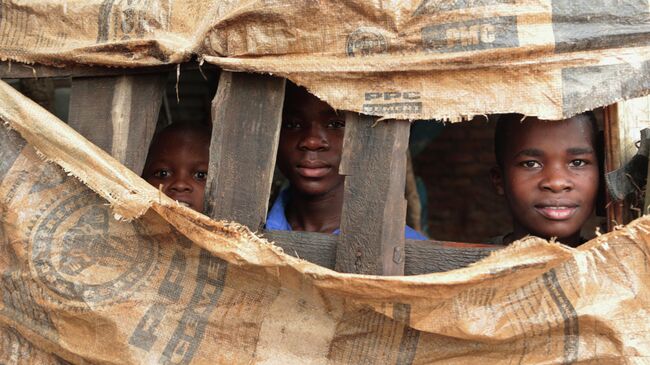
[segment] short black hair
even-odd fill
[[[147,156],[145,162],[145,167],[149,164],[152,152],[154,148],[158,143],[161,137],[166,134],[172,133],[193,134],[198,135],[201,139],[202,143],[206,143],[208,146],[211,142],[211,134],[212,128],[211,124],[192,122],[176,122],[178,123],[173,123],[165,127],[161,130],[155,133],[149,145]]]
[[[297,107],[308,98],[315,98],[322,101],[323,100],[312,93],[305,87],[294,83],[289,80],[286,80],[285,89],[285,93],[283,105],[283,117],[288,112],[293,112],[293,109]]]
[[[178,122],[168,125],[155,133],[150,144],[150,148],[162,135],[170,133],[194,133],[202,137],[207,138],[208,144],[211,138],[212,125],[207,123],[193,122]]]
[[[500,115],[496,124],[494,136],[494,149],[496,161],[499,167],[503,168],[503,156],[505,147],[509,140],[507,135],[508,129],[507,127],[513,123],[520,123],[525,119],[525,115],[514,113]],[[597,120],[593,111],[587,111],[566,119],[577,118],[587,118],[592,128],[592,141],[597,148],[598,134],[598,129]]]

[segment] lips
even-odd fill
[[[306,160],[300,162],[296,167],[297,173],[303,177],[310,178],[318,178],[326,176],[332,168],[329,164],[323,161],[317,160]]]
[[[544,203],[536,205],[535,206],[536,211],[546,218],[550,220],[554,220],[561,221],[570,219],[574,215],[578,209],[579,205],[569,202],[558,202],[554,203]]]

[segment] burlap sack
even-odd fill
[[[650,355],[650,333],[647,320],[650,303],[648,255],[650,246],[650,216],[641,218],[621,230],[599,237],[575,250],[538,239],[523,240],[470,267],[452,272],[408,277],[382,277],[341,274],[286,255],[276,247],[234,223],[215,222],[167,198],[60,121],[4,83],[0,82],[0,229],[0,363],[15,364],[251,364],[349,364],[584,363],[645,363]]]
[[[516,112],[548,119],[558,119],[624,99],[647,95],[650,89],[650,0],[447,0],[358,1],[194,0],[53,0],[43,1],[1,0],[0,5],[0,59],[57,65],[88,64],[129,67],[175,63],[188,60],[193,55],[229,70],[271,73],[286,77],[304,86],[336,108],[392,118],[414,119],[447,118],[457,120],[464,116],[493,113]]]

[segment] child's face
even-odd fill
[[[144,170],[143,176],[147,182],[156,187],[162,184],[162,190],[166,195],[182,204],[202,213],[209,155],[209,137],[201,136],[198,132],[190,131],[171,131],[164,132],[156,138],[150,150]]]
[[[514,233],[516,237],[530,234],[545,238],[557,237],[560,242],[571,245],[579,243],[580,230],[593,211],[599,182],[599,173],[591,123],[584,116],[556,122],[548,122],[540,121],[535,118],[528,118],[522,123],[514,123],[509,127],[508,144],[504,149],[502,160],[503,168],[499,171],[493,170],[493,179],[498,192],[506,197],[514,221]]]
[[[292,188],[303,194],[315,196],[326,194],[343,186],[344,177],[338,174],[338,170],[341,158],[345,122],[343,115],[339,115],[329,106],[314,96],[305,92],[296,92],[289,95],[283,111],[283,122],[281,130],[277,161],[278,166],[282,172],[290,181]]]

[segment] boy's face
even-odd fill
[[[209,136],[203,136],[195,131],[175,131],[163,132],[156,138],[150,149],[146,164],[144,169],[143,176],[147,182],[156,187],[162,184],[162,190],[166,195],[182,204],[202,213],[209,156]]]
[[[341,158],[345,122],[343,115],[339,115],[328,105],[302,89],[287,94],[287,98],[283,112],[283,119],[278,150],[277,163],[281,171],[290,181],[292,188],[303,194],[315,196],[325,194],[343,186],[344,177],[338,174],[338,170]]]
[[[503,149],[502,169],[495,168],[492,172],[492,177],[498,193],[505,196],[513,217],[515,238],[530,234],[545,238],[557,237],[561,243],[579,245],[580,229],[592,213],[596,199],[599,177],[597,158],[591,123],[584,117],[576,117],[567,120],[545,122],[529,117],[522,123],[514,123],[508,126],[508,145]]]

